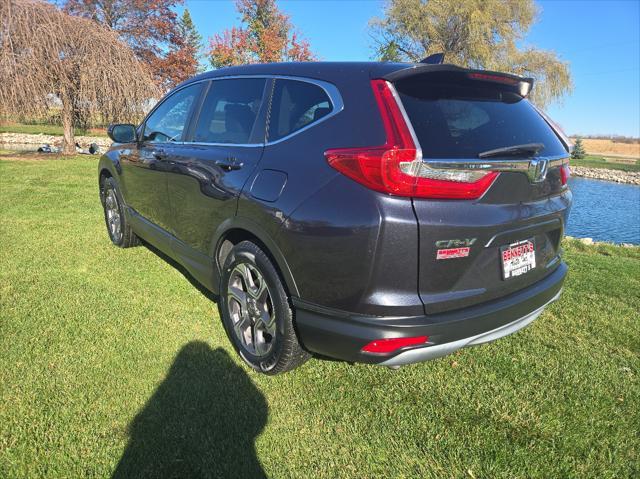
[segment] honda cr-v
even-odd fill
[[[533,321],[559,295],[567,269],[560,256],[560,244],[572,199],[567,185],[569,143],[556,126],[527,100],[533,80],[509,74],[465,69],[450,65],[379,63],[285,63],[233,67],[202,74],[178,86],[159,102],[140,125],[116,124],[108,129],[114,144],[99,162],[99,187],[109,236],[115,245],[128,248],[142,239],[183,265],[197,281],[219,296],[220,315],[229,338],[243,359],[255,369],[271,375],[297,367],[313,354],[349,361],[395,366],[427,360],[513,333]]]

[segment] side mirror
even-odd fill
[[[108,126],[107,132],[108,136],[116,143],[131,143],[136,141],[136,127],[131,124],[112,124]]]

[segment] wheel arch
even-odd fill
[[[100,184],[102,182],[103,178],[108,177],[118,178],[120,173],[119,164],[107,155],[103,155],[100,159],[98,165],[98,179]]]
[[[99,183],[99,187],[102,187],[102,182],[103,184],[104,179],[108,178],[113,177],[112,173],[109,169],[105,167],[101,167],[99,170],[99,179],[98,177]]]
[[[291,296],[299,297],[299,292],[294,277],[284,256],[276,242],[264,228],[249,219],[241,217],[234,217],[223,222],[217,230],[214,236],[210,253],[214,260],[216,274],[221,278],[222,268],[231,248],[242,241],[248,240],[257,244],[273,262]]]

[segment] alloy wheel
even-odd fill
[[[115,191],[113,188],[107,188],[105,199],[105,210],[108,228],[113,241],[117,243],[122,239],[122,227],[119,207]]]
[[[234,267],[229,277],[227,290],[228,298],[227,305],[233,324],[233,330],[236,337],[250,354],[259,357],[265,357],[270,353],[273,347],[276,335],[276,318],[270,294],[264,277],[256,267],[247,263],[240,263]]]

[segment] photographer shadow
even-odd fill
[[[129,442],[113,474],[112,479],[147,477],[168,478],[204,478],[208,477],[263,478],[265,474],[256,455],[254,441],[266,424],[268,413],[267,401],[242,368],[236,365],[221,348],[213,350],[205,342],[193,341],[184,346],[177,356],[166,378],[128,427]]]

